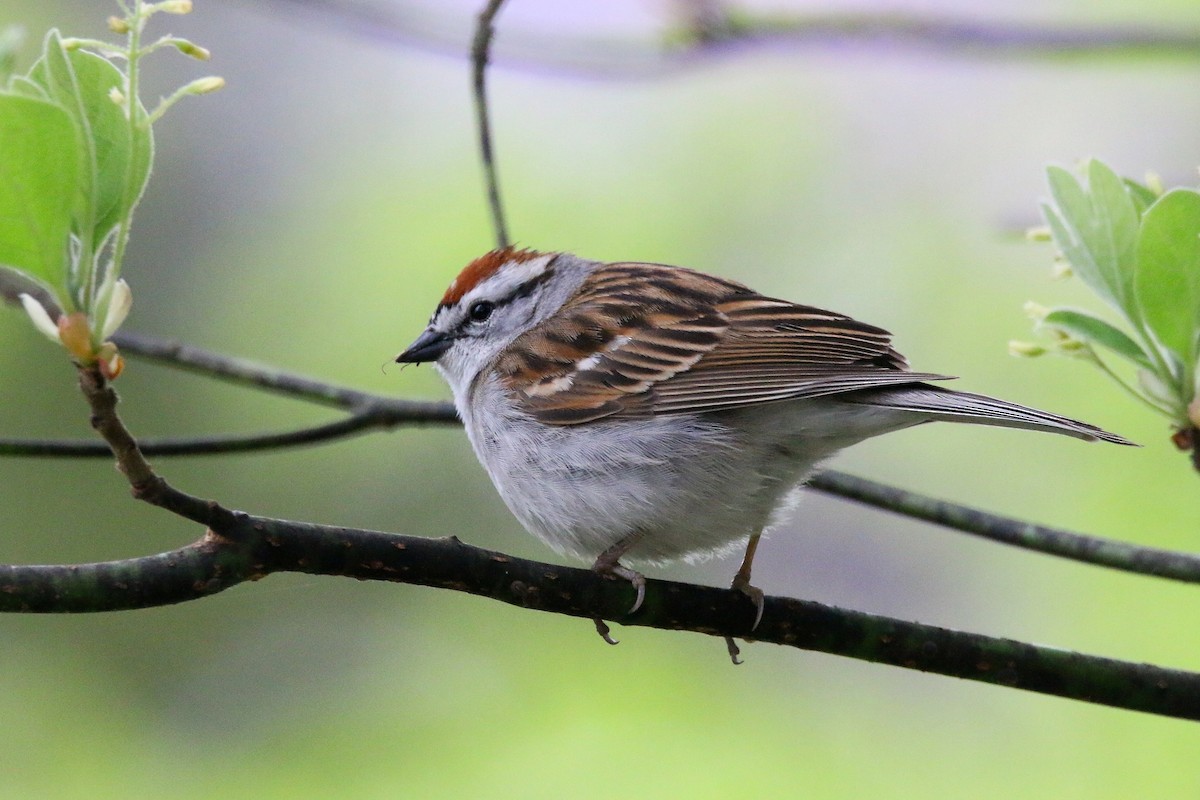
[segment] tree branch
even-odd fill
[[[91,425],[104,439],[110,448],[119,469],[129,482],[133,497],[164,509],[212,529],[229,528],[233,521],[232,513],[213,501],[205,501],[175,489],[153,471],[132,435],[124,425],[116,411],[118,396],[101,374],[97,365],[78,365],[80,388],[91,409]]]
[[[835,47],[849,45],[928,52],[943,56],[991,59],[1138,56],[1200,58],[1200,33],[1157,30],[1142,26],[1123,25],[1079,27],[997,21],[984,22],[902,13],[779,15],[744,16],[736,13],[726,16],[720,27],[708,32],[700,41],[751,44],[778,42],[799,46]]]
[[[494,34],[494,20],[505,0],[489,0],[479,16],[471,50],[473,69],[473,83],[477,130],[486,185],[486,193],[492,216],[492,222],[498,249],[509,246],[511,241],[505,221],[500,195],[496,165],[494,161],[489,110],[486,92],[486,76],[491,44]]]
[[[1084,26],[1015,23],[996,20],[984,22],[908,13],[765,14],[739,10],[705,15],[699,25],[694,15],[662,30],[659,46],[510,30],[496,59],[513,68],[555,72],[602,79],[644,79],[695,68],[724,56],[739,54],[767,47],[789,47],[798,50],[854,48],[870,52],[929,53],[950,58],[977,58],[1027,60],[1036,58],[1107,59],[1118,57],[1200,59],[1200,32],[1164,30],[1132,25]],[[321,18],[322,25],[339,27],[353,35],[391,45],[410,46],[458,58],[462,53],[462,41],[455,16],[430,19],[429,13],[413,14],[395,4],[387,7],[323,0],[274,0]]]
[[[337,440],[368,431],[416,422],[407,414],[396,414],[386,407],[355,413],[333,422],[281,432],[242,435],[148,438],[139,440],[139,448],[145,456],[191,456],[270,451]],[[0,455],[48,457],[112,458],[112,452],[104,442],[87,440],[25,439],[2,439],[0,443]]]
[[[1082,534],[1007,517],[860,478],[829,469],[816,475],[807,484],[809,488],[899,514],[975,535],[988,540],[1093,565],[1108,567],[1128,572],[1192,583],[1200,583],[1200,555],[1132,545],[1124,542]]]
[[[122,350],[160,363],[247,386],[349,410],[347,419],[292,431],[242,436],[187,437],[139,441],[141,453],[155,456],[198,455],[269,450],[328,441],[374,429],[389,429],[401,425],[460,424],[450,403],[410,401],[362,392],[253,362],[146,336],[124,333],[117,336]],[[1037,524],[938,499],[828,469],[809,479],[808,488],[1004,544],[1098,566],[1191,583],[1200,583],[1200,555],[1145,547]],[[62,440],[0,439],[0,456],[110,457],[112,451],[102,442]]]
[[[124,354],[133,354],[150,361],[238,385],[270,391],[327,406],[348,409],[377,404],[382,398],[351,388],[337,385],[286,371],[271,365],[218,353],[178,342],[125,331],[113,335],[112,340]]]
[[[464,544],[455,538],[431,539],[230,514],[220,523],[221,530],[181,549],[145,558],[68,566],[0,566],[0,611],[35,613],[90,612],[143,608],[197,599],[279,571],[397,582],[461,591],[529,609],[590,619],[603,617],[626,625],[695,632],[720,637],[748,637],[754,613],[745,596],[736,591],[648,579],[645,603],[635,615],[626,616],[634,592],[628,584],[590,571],[525,560]],[[1109,659],[827,606],[815,602],[768,596],[754,640],[1167,716],[1200,720],[1200,674]]]
[[[137,498],[207,526],[207,536],[189,547],[151,557],[84,565],[0,567],[0,612],[76,612],[136,608],[192,600],[271,573],[289,571],[395,581],[463,591],[534,609],[592,619],[611,619],[637,625],[759,640],[1162,715],[1200,720],[1200,674],[1130,663],[834,608],[811,602],[774,597],[766,599],[761,624],[752,629],[753,614],[741,592],[654,580],[648,582],[645,601],[636,614],[628,615],[633,587],[591,571],[553,566],[467,546],[454,538],[435,540],[284,521],[236,513],[174,489],[154,471],[116,411],[118,397],[95,366],[79,366],[80,387],[90,407],[93,427],[104,437]],[[254,379],[253,370],[243,370],[240,379]],[[927,512],[935,517],[947,509],[934,507]],[[881,500],[867,491],[859,499]]]

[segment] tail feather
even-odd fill
[[[1100,440],[1123,445],[1138,446],[1131,441],[1090,424],[983,395],[946,389],[926,384],[917,383],[912,385],[849,393],[837,398],[848,402],[876,407],[900,409],[926,415],[935,420],[969,423],[1052,432],[1090,441]]]

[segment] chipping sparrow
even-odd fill
[[[756,627],[762,612],[762,593],[750,584],[752,558],[761,533],[777,521],[787,497],[823,460],[864,439],[931,421],[941,420],[1033,429],[1128,445],[1129,441],[1091,425],[984,396],[947,390],[924,382],[949,376],[911,372],[885,331],[835,313],[763,296],[738,283],[682,268],[646,263],[599,263],[565,253],[549,254],[510,248],[490,252],[468,265],[449,286],[426,329],[395,361],[406,363],[434,362],[449,384],[472,446],[508,507],[526,528],[560,554],[593,562],[593,569],[629,580],[638,591],[631,613],[643,602],[645,579],[620,559],[652,565],[679,559],[694,561],[745,547],[745,556],[732,585],[756,601]]]

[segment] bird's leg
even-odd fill
[[[754,602],[756,607],[756,614],[751,630],[757,629],[762,617],[764,608],[764,595],[762,590],[750,584],[752,564],[761,535],[761,531],[750,536],[742,563],[731,582],[731,588],[744,594]]]
[[[761,536],[760,532],[750,536],[742,563],[731,582],[731,588],[744,594],[754,602],[756,607],[755,619],[751,630],[756,629],[763,615],[764,597],[762,590],[750,584],[751,571],[753,559]],[[743,663],[739,657],[740,651],[733,638],[726,636],[725,640],[732,663],[736,665]]]
[[[646,581],[643,575],[621,564],[620,560],[644,535],[643,531],[635,530],[601,553],[592,566],[593,570],[603,575],[612,575],[628,581],[633,585],[636,591],[636,598],[634,603],[627,613],[633,614],[640,608],[644,600]]]

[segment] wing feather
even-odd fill
[[[495,367],[524,410],[546,424],[571,425],[607,418],[716,411],[760,403],[814,397],[949,377],[909,371],[906,360],[892,347],[888,332],[832,312],[759,295],[743,285],[684,269],[651,264],[617,263],[597,268],[587,283],[555,316],[521,335],[499,358]]]

